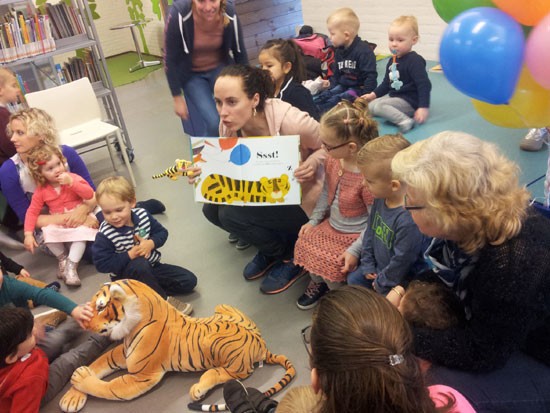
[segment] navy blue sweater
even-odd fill
[[[386,72],[383,81],[374,91],[377,97],[381,97],[389,93],[390,97],[398,97],[407,101],[414,109],[423,108],[429,108],[430,102],[431,83],[426,70],[426,63],[424,58],[413,51],[399,58],[396,58],[397,68],[399,72],[399,79],[403,84],[398,91],[392,88],[389,75],[391,71],[391,66],[394,61],[390,58],[386,67]]]
[[[330,79],[331,89],[337,85],[341,85],[345,87],[355,89],[359,95],[371,92],[376,88],[377,81],[376,58],[370,46],[357,35],[351,45],[347,48],[342,47],[336,48],[335,53],[334,72]]]
[[[165,55],[164,60],[167,79],[172,96],[180,95],[184,86],[191,76],[192,70],[192,56],[194,45],[194,22],[192,12],[192,0],[176,0],[172,6],[165,26]],[[222,56],[226,65],[234,63],[248,64],[248,59],[241,28],[232,2],[227,2],[226,15],[229,19],[229,23],[223,30]]]
[[[311,92],[300,83],[294,81],[291,77],[285,84],[283,84],[279,93],[276,97],[309,114],[313,118],[319,121],[320,117],[317,107],[315,106]]]
[[[154,243],[155,249],[151,251],[148,261],[152,264],[159,262],[161,255],[158,249],[166,242],[168,235],[168,231],[154,218],[145,210],[141,208],[134,208],[131,214],[133,226],[124,226],[120,228],[115,228],[106,221],[101,224],[92,248],[93,261],[98,271],[104,273],[112,273],[122,277],[125,267],[129,264],[131,260],[127,252],[136,244],[134,235],[138,235],[144,239],[151,239]]]

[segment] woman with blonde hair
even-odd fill
[[[433,263],[434,271],[426,277],[431,281],[441,282],[452,288],[461,302],[466,320],[465,324],[446,329],[414,328],[416,355],[440,366],[477,373],[499,370],[487,375],[462,373],[438,367],[432,368],[432,376],[474,398],[476,406],[497,409],[513,402],[515,411],[546,411],[550,406],[550,369],[550,361],[550,221],[529,207],[529,192],[518,183],[518,166],[502,155],[495,145],[465,133],[446,131],[417,143],[397,154],[392,161],[392,169],[397,178],[407,185],[404,207],[410,211],[421,232],[434,238],[425,255]],[[403,287],[397,287],[401,294],[405,292]],[[522,377],[524,384],[517,387]]]
[[[165,70],[171,94],[173,97],[175,113],[182,119],[186,132],[195,136],[218,136],[219,118],[212,95],[215,81],[222,68],[232,63],[249,64],[241,26],[234,7],[234,3],[226,0],[176,0],[172,6],[166,21],[165,34]]]

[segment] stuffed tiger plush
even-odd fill
[[[233,201],[238,200],[248,203],[260,203],[267,202],[271,203],[284,202],[284,198],[288,193],[290,189],[290,185],[288,175],[283,174],[278,178],[271,178],[263,177],[258,181],[250,181],[233,179],[223,175],[215,174],[210,174],[202,181],[201,192],[203,197],[212,202],[225,202],[231,204]]]
[[[226,411],[225,405],[204,405],[196,402],[205,397],[208,391],[217,385],[236,378],[244,379],[253,373],[255,363],[279,364],[285,368],[286,374],[277,384],[265,392],[265,396],[271,396],[286,386],[295,376],[295,369],[287,357],[270,353],[254,322],[238,310],[228,305],[217,305],[213,316],[205,318],[194,318],[183,315],[145,284],[135,280],[121,280],[106,284],[93,296],[91,303],[95,313],[89,324],[88,329],[124,342],[101,356],[89,366],[82,366],[75,371],[71,379],[72,387],[58,403],[64,412],[77,412],[83,408],[88,395],[113,400],[131,400],[145,393],[158,384],[167,371],[189,372],[206,370],[190,390],[190,396],[193,401],[188,407],[193,410],[206,411]],[[108,381],[101,379],[118,370],[127,370],[127,373]]]
[[[179,176],[187,176],[188,174],[187,168],[192,165],[192,162],[186,160],[180,159],[175,159],[175,165],[167,169],[163,172],[152,176],[152,179],[158,179],[163,177],[167,177],[173,180],[177,180]]]

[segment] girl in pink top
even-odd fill
[[[37,186],[26,214],[24,226],[25,236],[24,242],[26,249],[33,253],[38,244],[34,236],[37,219],[46,204],[50,214],[61,214],[72,210],[87,200],[94,198],[94,191],[88,183],[80,176],[66,171],[65,164],[66,160],[58,147],[44,144],[36,147],[28,153],[28,166],[32,177],[35,181]],[[93,228],[83,225],[73,228],[56,225],[49,225],[42,228],[45,243],[58,259],[58,278],[64,279],[66,285],[77,286],[81,284],[77,271],[77,266],[84,253],[86,241],[93,241],[98,228]]]

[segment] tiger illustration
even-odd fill
[[[152,179],[158,179],[163,177],[167,177],[173,180],[177,180],[179,176],[187,176],[188,174],[187,168],[192,165],[192,162],[182,159],[175,159],[175,165],[167,169],[163,172],[152,176]]]
[[[88,329],[110,337],[114,340],[124,339],[121,344],[106,352],[89,366],[83,366],[75,370],[71,379],[72,387],[58,403],[64,412],[78,412],[85,405],[88,395],[111,400],[131,400],[147,392],[159,383],[167,371],[189,372],[206,370],[190,390],[190,397],[194,402],[188,406],[191,410],[206,411],[226,411],[226,405],[204,405],[197,401],[204,398],[208,391],[217,385],[232,379],[244,379],[253,373],[255,363],[279,364],[286,369],[284,377],[264,394],[270,396],[278,392],[292,380],[297,372],[286,356],[273,354],[268,350],[256,324],[240,311],[228,305],[219,305],[215,307],[214,315],[206,318],[194,318],[184,315],[164,300],[148,286],[138,281],[128,279],[105,284],[92,298],[91,304],[94,309],[94,315],[88,324]],[[117,370],[127,370],[127,372],[109,381],[101,380]]]
[[[233,201],[238,200],[248,203],[260,203],[267,202],[271,203],[284,202],[284,198],[288,193],[290,189],[290,185],[288,175],[283,174],[278,178],[271,178],[263,177],[258,181],[250,181],[233,179],[223,175],[215,174],[210,174],[202,181],[201,192],[204,198],[212,202],[221,202],[231,204]]]

